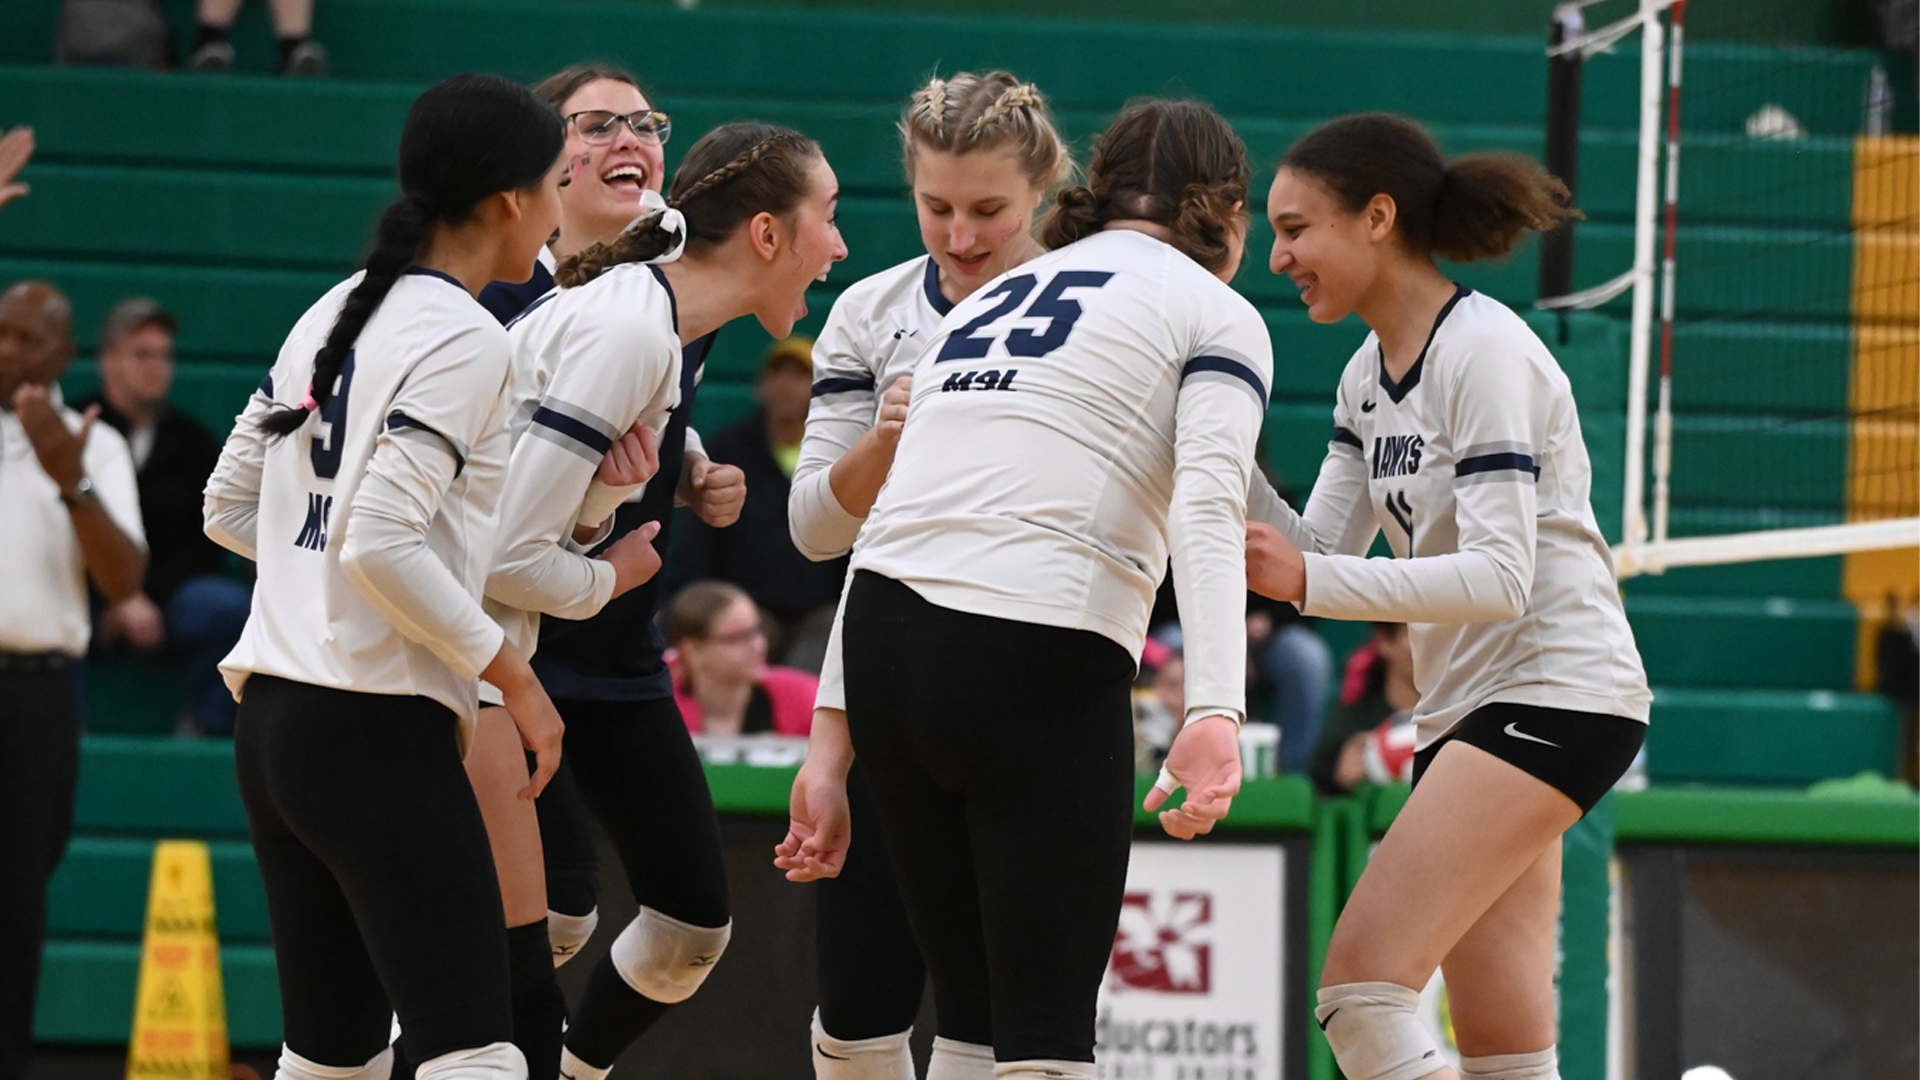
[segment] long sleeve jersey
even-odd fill
[[[1253,496],[1254,516],[1276,526],[1306,553],[1305,614],[1342,619],[1408,622],[1420,703],[1414,715],[1423,749],[1484,703],[1510,702],[1647,719],[1651,698],[1607,550],[1590,506],[1591,469],[1568,380],[1543,342],[1505,305],[1462,287],[1441,312],[1422,354],[1397,383],[1388,377],[1377,337],[1370,335],[1343,372],[1336,398],[1333,439],[1303,517],[1264,491]],[[1364,558],[1377,530],[1383,530],[1395,558]]]
[[[575,523],[598,525],[620,504],[622,492],[608,488],[608,499],[600,501],[594,475],[609,447],[637,421],[661,435],[680,400],[681,351],[673,296],[657,266],[629,263],[612,269],[585,285],[552,293],[509,325],[513,349],[511,461],[501,507],[502,527],[487,587],[487,608],[526,655],[534,655],[542,613],[577,621],[597,614],[611,599],[615,574],[612,564],[591,558],[571,539]]]
[[[947,315],[918,363],[910,411],[892,471],[856,545],[852,566],[903,581],[937,606],[999,618],[1097,632],[1139,656],[1154,595],[1171,555],[1187,646],[1187,715],[1244,714],[1244,523],[1247,492],[1272,375],[1271,347],[1262,319],[1248,302],[1175,248],[1142,233],[1111,229],[1036,258],[982,288]]]
[[[220,667],[236,698],[253,672],[363,693],[429,696],[459,715],[464,747],[476,714],[477,676],[498,651],[504,634],[480,606],[507,462],[506,394],[509,366],[507,335],[457,280],[416,267],[402,276],[363,330],[342,369],[330,399],[304,426],[283,439],[271,440],[258,424],[276,405],[300,402],[312,379],[313,359],[358,276],[332,289],[299,320],[267,377],[239,417],[206,488],[205,521],[209,536],[259,565],[253,607],[241,639]]]

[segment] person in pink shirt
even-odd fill
[[[804,736],[810,728],[818,677],[794,668],[767,664],[767,638],[759,609],[744,591],[722,581],[703,581],[690,584],[676,595],[667,613],[668,640],[673,649],[674,693],[689,730],[696,734],[737,735],[767,732]]]

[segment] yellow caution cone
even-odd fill
[[[153,864],[134,1019],[127,1063],[127,1080],[229,1080],[229,1056],[209,852],[205,842],[169,840],[157,843]]]

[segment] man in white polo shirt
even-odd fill
[[[88,577],[110,603],[127,599],[140,589],[146,561],[134,466],[126,441],[112,429],[63,406],[55,382],[73,356],[70,303],[53,285],[25,281],[0,293],[0,761],[7,762],[9,776],[0,791],[0,964],[0,1079],[24,1076],[32,1048],[32,1015],[45,923],[45,890],[66,846],[71,826],[79,750],[79,719],[73,665],[85,652],[89,638]]]

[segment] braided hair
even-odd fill
[[[315,359],[307,399],[297,406],[278,408],[259,422],[275,438],[295,432],[330,398],[350,350],[403,272],[415,260],[436,224],[464,222],[484,197],[538,183],[551,170],[565,143],[559,114],[525,87],[502,76],[466,73],[446,80],[425,91],[411,107],[400,138],[399,179],[402,196],[386,208],[378,221],[375,243],[364,264],[364,275],[349,293]]]
[[[954,154],[1006,147],[1013,150],[1027,179],[1043,190],[1066,181],[1073,169],[1070,153],[1038,88],[1001,69],[983,74],[962,71],[947,78],[934,77],[913,93],[898,123],[907,178],[913,182],[917,152],[923,148]]]
[[[683,215],[690,251],[724,243],[744,223],[760,213],[784,214],[794,209],[808,193],[812,165],[823,157],[818,144],[795,130],[771,124],[747,121],[724,124],[703,135],[689,150],[676,170],[666,204]],[[591,246],[561,261],[554,277],[564,288],[581,286],[618,265],[652,260],[672,249],[681,238],[664,224],[664,213],[656,212],[636,220],[616,239]]]
[[[1170,229],[1172,245],[1208,270],[1218,272],[1228,264],[1232,231],[1244,227],[1250,166],[1244,143],[1220,115],[1202,102],[1149,98],[1127,105],[1096,141],[1085,184],[1061,188],[1040,233],[1043,245],[1053,250],[1092,235],[1114,220],[1135,219],[1157,223]]]

